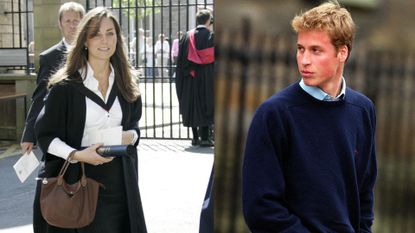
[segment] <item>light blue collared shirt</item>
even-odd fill
[[[346,87],[346,83],[344,78],[342,76],[342,87],[341,91],[338,96],[334,97],[331,96],[319,88],[318,87],[310,86],[306,85],[302,78],[299,84],[302,89],[309,94],[315,98],[321,101],[336,101],[343,100],[345,96]]]

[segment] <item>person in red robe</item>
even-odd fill
[[[212,30],[213,18],[212,13],[208,10],[200,10],[196,16],[197,27],[187,32],[181,39],[179,43],[179,52],[176,70],[176,89],[179,102],[180,113],[182,116],[183,125],[192,128],[193,136],[192,145],[199,145],[203,147],[210,147],[214,145],[213,141],[209,136],[209,128],[214,124],[214,34]]]

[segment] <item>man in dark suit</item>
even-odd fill
[[[75,39],[77,27],[85,13],[85,9],[81,4],[74,2],[67,2],[62,5],[59,10],[59,17],[58,24],[63,37],[61,41],[57,44],[42,52],[39,57],[39,66],[40,66],[36,82],[38,83],[32,97],[32,103],[27,118],[21,141],[21,148],[23,154],[32,150],[33,146],[36,141],[34,129],[34,126],[36,119],[44,105],[44,98],[47,93],[47,83],[51,75],[63,64],[66,59],[65,55],[68,48],[74,39]]]

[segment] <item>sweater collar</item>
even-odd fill
[[[321,101],[336,101],[344,99],[346,90],[346,83],[344,77],[342,77],[342,87],[341,91],[338,96],[334,97],[331,96],[319,88],[318,87],[310,86],[306,85],[302,78],[299,84],[302,89],[310,95],[316,99],[317,99]]]

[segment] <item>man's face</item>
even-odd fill
[[[298,32],[297,45],[297,60],[298,68],[303,80],[306,85],[318,87],[330,95],[333,89],[338,89],[342,75],[344,63],[347,57],[347,47],[343,46],[337,50],[331,42],[331,40],[327,32],[316,30]]]
[[[76,34],[77,27],[79,23],[81,20],[80,14],[76,12],[72,11],[67,11],[63,13],[59,23],[59,27],[63,35],[67,42],[71,43],[74,39]]]

